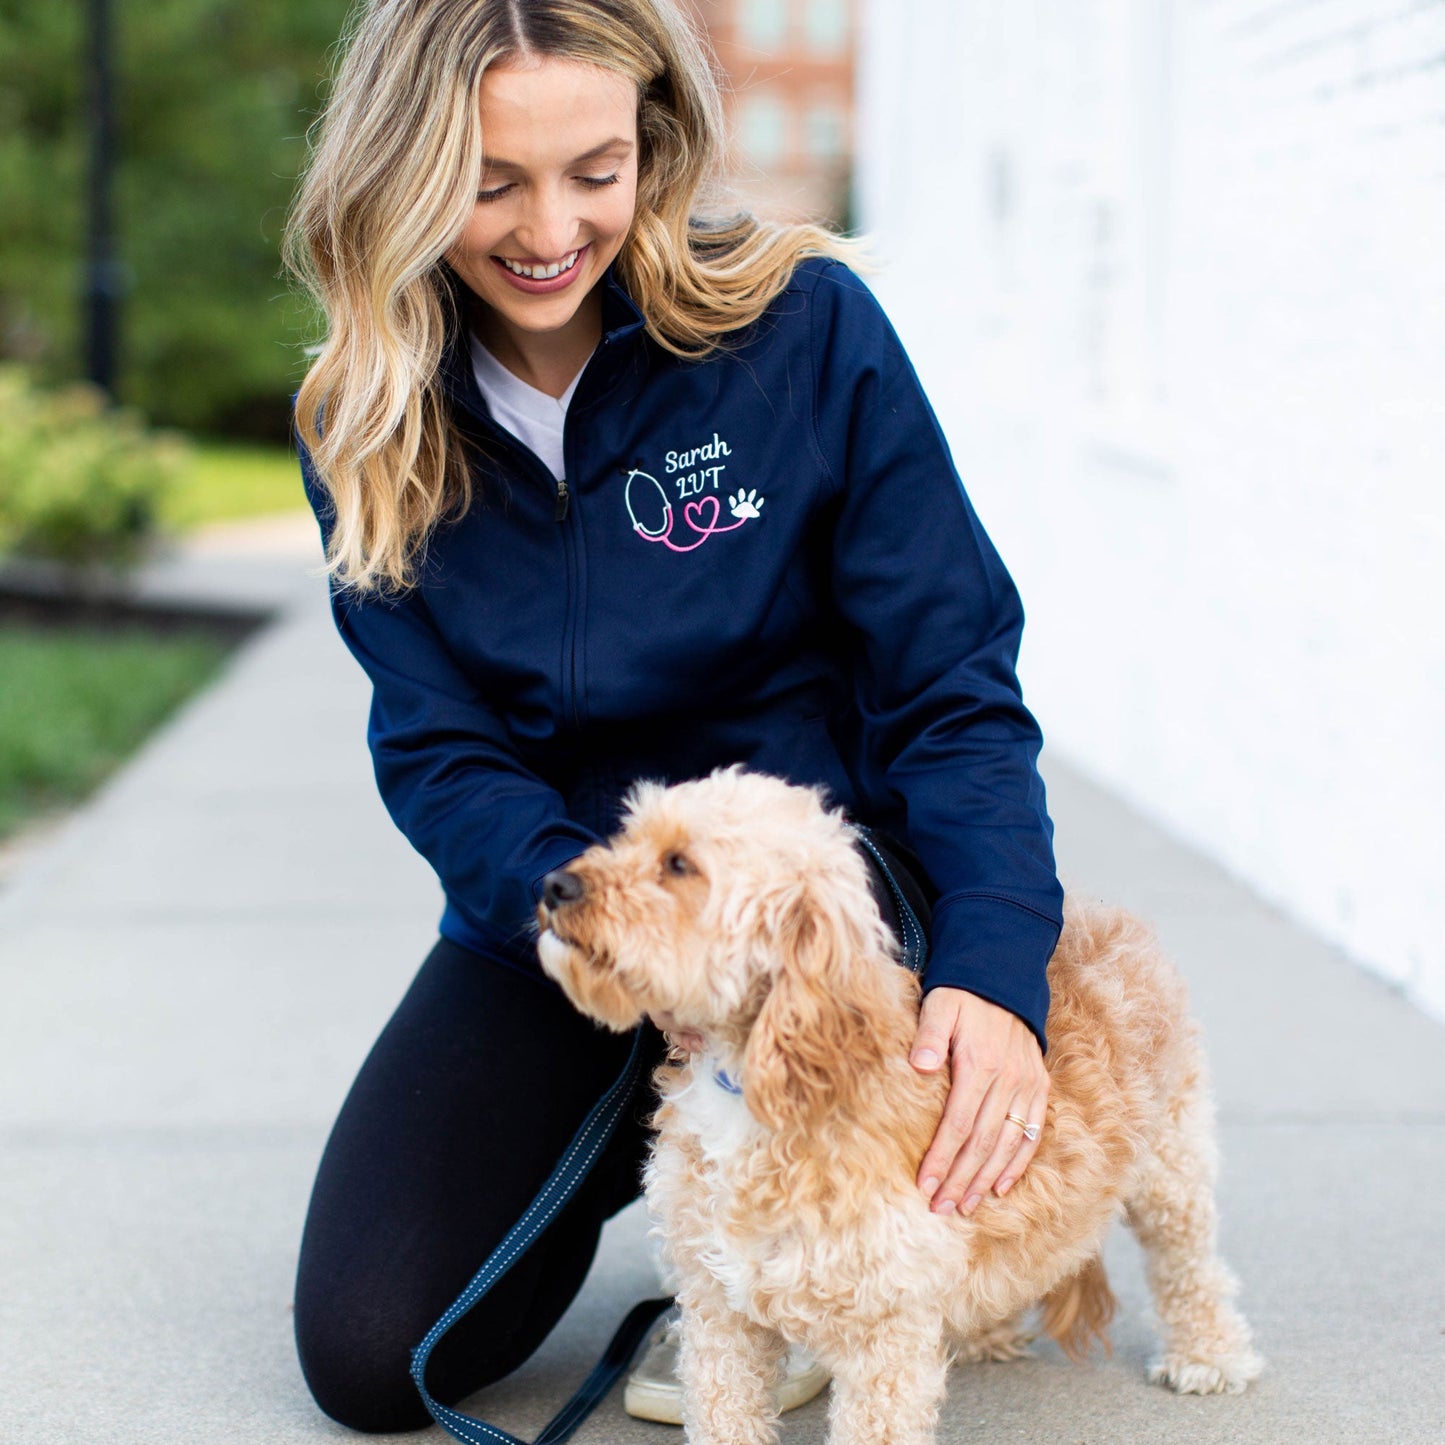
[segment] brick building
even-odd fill
[[[708,30],[727,81],[726,100],[730,132],[734,142],[730,177],[748,208],[775,218],[847,220],[852,153],[854,0],[692,0]]]

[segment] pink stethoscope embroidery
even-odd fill
[[[718,496],[710,495],[686,503],[682,510],[684,520],[696,536],[685,543],[675,542],[671,536],[676,516],[673,506],[661,484],[648,473],[635,469],[628,471],[625,501],[634,531],[646,541],[660,543],[674,552],[688,552],[700,546],[712,535],[738,529],[747,521],[758,517],[765,498],[757,496],[755,490],[745,493],[741,491],[729,497],[730,511],[734,520],[725,525],[717,525],[721,510]],[[637,519],[632,497],[633,482],[640,478],[655,487],[664,509],[664,520],[661,529],[650,530]]]

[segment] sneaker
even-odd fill
[[[665,1313],[649,1339],[642,1360],[627,1379],[624,1394],[624,1409],[633,1417],[668,1424],[682,1425],[681,1387],[677,1375],[678,1354],[680,1345],[680,1316],[675,1307]],[[809,1353],[796,1346],[790,1349],[783,1377],[776,1392],[780,1411],[791,1410],[815,1398],[829,1382],[829,1374]]]

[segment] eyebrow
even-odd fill
[[[615,137],[592,148],[567,164],[577,165],[597,158],[606,153],[620,149],[630,153],[633,147],[632,142],[620,137]],[[523,169],[520,163],[496,157],[484,156],[482,162],[484,169]]]

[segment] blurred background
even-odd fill
[[[733,180],[750,205],[769,214],[821,218],[874,236],[881,269],[870,279],[910,350],[976,504],[1020,584],[1030,615],[1021,675],[1052,748],[1444,1018],[1445,954],[1439,941],[1445,783],[1445,509],[1439,497],[1445,428],[1445,0],[695,0],[729,84]],[[300,501],[286,418],[314,321],[280,277],[277,246],[345,0],[171,0],[153,5],[0,0],[0,529],[9,645],[17,596],[105,589],[112,570],[217,521],[295,510]],[[30,779],[0,826],[64,804],[63,789]],[[44,712],[28,724],[53,743],[58,724]],[[90,376],[122,410],[74,384]]]

